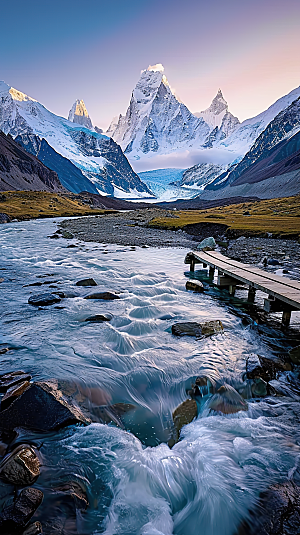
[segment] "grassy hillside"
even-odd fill
[[[0,213],[5,213],[12,219],[24,220],[47,217],[77,216],[81,215],[102,214],[107,211],[98,209],[91,209],[88,205],[74,199],[74,195],[51,193],[45,192],[23,191],[6,192],[0,193]]]
[[[188,210],[175,212],[178,217],[174,218],[159,218],[151,221],[150,226],[158,228],[178,229],[190,224],[203,223],[220,223],[228,226],[230,231],[235,231],[235,235],[260,235],[263,233],[271,233],[274,235],[295,235],[297,238],[300,234],[300,195],[292,197],[250,202],[202,210]]]

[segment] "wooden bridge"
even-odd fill
[[[289,326],[292,311],[296,310],[300,310],[300,282],[289,279],[263,270],[249,264],[244,264],[231,259],[215,251],[193,251],[188,253],[185,259],[185,263],[190,265],[190,271],[194,271],[196,263],[201,263],[205,269],[209,265],[209,276],[213,281],[216,268],[218,271],[217,287],[227,288],[233,296],[237,285],[244,285],[248,286],[248,301],[254,303],[256,290],[259,290],[269,295],[264,301],[264,310],[267,312],[283,312],[282,319],[282,326],[285,328]]]

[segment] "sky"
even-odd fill
[[[125,113],[134,87],[142,70],[153,64],[162,63],[170,84],[180,98],[193,113],[206,109],[220,87],[232,113],[242,120],[257,115],[279,98],[300,85],[300,30],[300,0],[294,0],[109,0],[42,0],[16,0],[1,3],[0,34],[0,79],[41,102],[54,113],[66,117],[75,99],[83,99],[94,124],[106,129],[114,116]]]

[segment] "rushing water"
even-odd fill
[[[0,343],[11,346],[12,350],[2,356],[0,373],[16,369],[25,369],[36,379],[75,380],[98,392],[98,404],[126,402],[135,405],[137,409],[123,416],[123,428],[95,423],[87,427],[73,426],[55,433],[40,436],[27,432],[25,438],[38,446],[45,465],[36,485],[51,496],[51,489],[70,479],[82,482],[87,490],[90,505],[86,513],[77,518],[79,534],[159,535],[200,533],[204,535],[232,535],[255,502],[260,491],[274,483],[296,476],[300,453],[298,443],[300,436],[297,424],[300,414],[298,396],[287,391],[287,396],[259,400],[249,399],[249,411],[227,416],[209,412],[204,404],[197,419],[182,429],[180,441],[171,449],[166,445],[172,428],[172,411],[187,398],[186,391],[199,374],[208,376],[220,383],[226,382],[239,389],[243,384],[246,356],[255,353],[271,357],[289,342],[277,333],[265,331],[262,336],[250,322],[241,321],[247,314],[220,298],[220,292],[211,289],[205,295],[185,291],[186,278],[183,249],[160,249],[120,247],[89,243],[68,249],[71,241],[46,238],[57,228],[53,221],[43,220],[3,225],[0,231],[1,263],[1,304],[2,318]],[[119,291],[122,299],[114,301],[85,300],[80,297],[64,299],[59,305],[37,309],[27,303],[30,293],[48,291],[49,284],[37,288],[26,285],[39,281],[51,281],[60,290],[78,292],[83,296],[93,289],[77,288],[75,281],[92,276],[98,283],[97,291]],[[224,333],[198,340],[189,337],[175,338],[169,331],[174,321],[204,321],[219,318],[224,324]],[[83,322],[87,316],[108,312],[113,315],[111,322],[96,324]],[[37,513],[41,520],[47,513],[47,499]],[[0,498],[4,502],[6,491],[1,487]]]

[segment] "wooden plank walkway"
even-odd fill
[[[254,300],[255,292],[257,290],[267,293],[273,304],[281,302],[283,306],[283,324],[287,326],[290,320],[291,310],[300,310],[300,282],[296,281],[268,272],[249,264],[245,264],[231,259],[215,251],[193,251],[186,256],[186,263],[190,263],[190,268],[193,272],[195,263],[201,263],[205,265],[209,265],[211,270],[218,269],[219,276],[218,279],[219,286],[226,286],[232,289],[231,293],[234,293],[235,286],[240,282],[249,286],[249,300]]]

